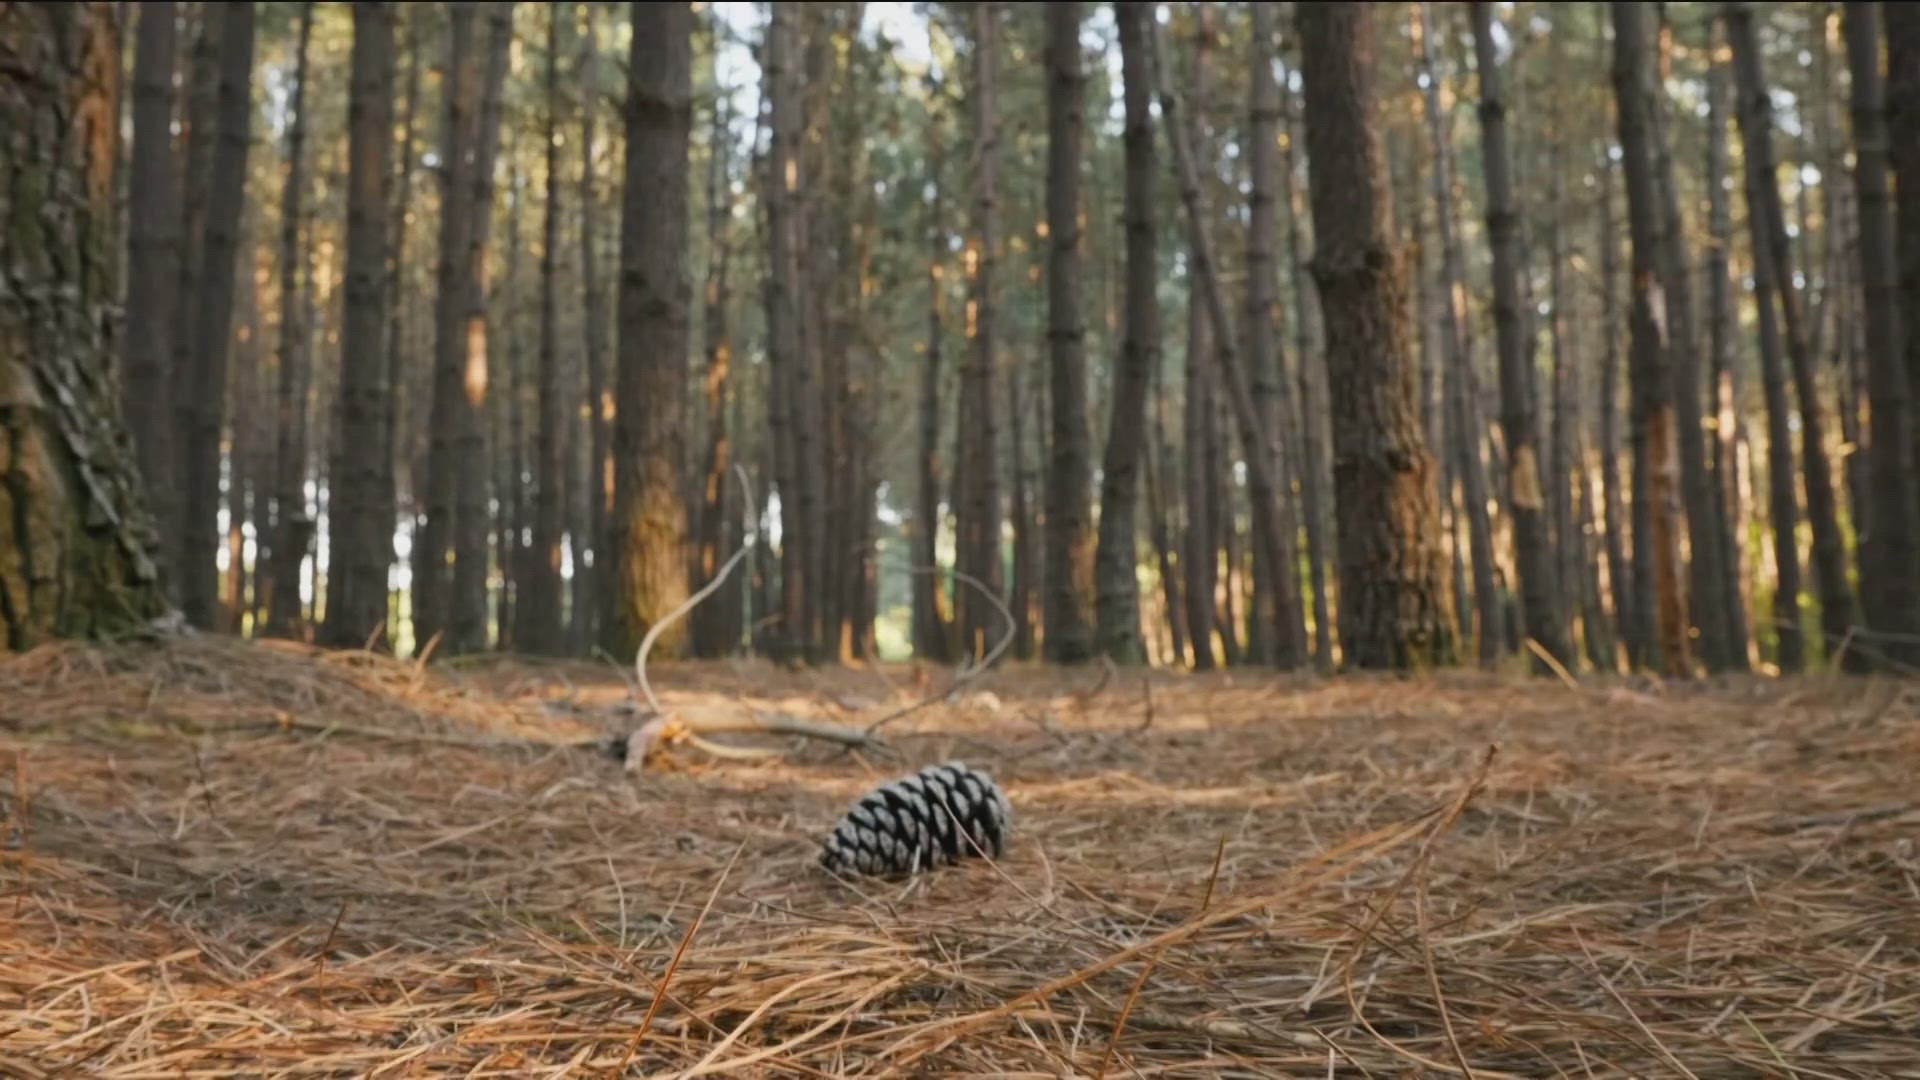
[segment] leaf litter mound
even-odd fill
[[[0,1074],[24,1076],[497,1076],[1920,1077],[1920,685],[1830,678],[1701,686],[1557,682],[1463,672],[1413,679],[1310,680],[1247,672],[1185,677],[1006,667],[883,729],[896,758],[789,739],[782,760],[746,763],[680,756],[639,773],[578,744],[634,725],[621,675],[603,667],[494,661],[430,669],[364,654],[196,637],[164,645],[56,646],[0,661]],[[991,771],[1016,806],[1011,851],[910,881],[835,881],[814,866],[820,835],[871,785],[948,757]],[[857,726],[910,705],[934,679],[909,666],[791,673],[740,663],[660,665],[652,675],[668,709],[760,709]]]

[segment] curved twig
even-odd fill
[[[651,626],[639,645],[634,662],[638,685],[650,709],[656,714],[663,714],[664,710],[652,689],[646,674],[646,659],[654,643],[663,631],[720,588],[744,556],[754,547],[757,540],[757,527],[753,527],[744,533],[741,546],[728,560],[708,583]],[[751,481],[744,468],[736,462],[734,469],[740,479],[747,512],[743,514],[743,520],[753,526],[757,526]]]
[[[879,728],[932,705],[949,699],[965,685],[984,674],[1012,644],[1016,631],[1015,621],[1010,610],[996,592],[968,573],[953,569],[954,577],[974,588],[994,606],[1006,624],[1002,637],[977,663],[963,666],[950,683],[942,690],[875,720],[863,730],[870,738]],[[939,567],[903,567],[911,574],[929,574],[942,572]]]

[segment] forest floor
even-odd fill
[[[1530,679],[1462,672],[1412,679],[1110,673],[1008,667],[882,730],[897,758],[790,740],[780,762],[720,762],[685,752],[641,773],[571,743],[633,725],[622,673],[602,666],[494,661],[430,668],[354,653],[196,638],[163,646],[51,647],[0,662],[0,1075],[513,1075],[787,1076],[1920,1077],[1920,684],[1822,677],[1693,685]],[[1009,853],[904,883],[835,881],[814,867],[820,837],[863,790],[910,769],[955,756],[994,773],[1015,805]],[[759,663],[658,665],[654,680],[670,710],[752,710],[860,725],[946,685],[950,672],[909,666],[788,673]]]

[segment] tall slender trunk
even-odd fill
[[[582,85],[579,238],[583,316],[582,340],[588,417],[587,518],[591,565],[574,567],[573,612],[575,641],[583,648],[597,639],[603,582],[612,557],[609,527],[613,486],[610,452],[610,403],[606,386],[607,364],[606,317],[603,280],[599,270],[599,203],[595,182],[598,73],[595,3],[581,3],[583,26],[578,76]]]
[[[1614,73],[1619,133],[1627,185],[1629,228],[1632,243],[1630,371],[1633,403],[1633,423],[1641,452],[1636,458],[1635,499],[1646,506],[1648,560],[1636,559],[1636,573],[1650,573],[1658,641],[1664,666],[1670,675],[1687,678],[1692,670],[1681,576],[1671,355],[1673,347],[1662,286],[1668,265],[1661,236],[1664,213],[1656,142],[1661,138],[1650,5],[1637,0],[1614,4]],[[1636,555],[1642,532],[1636,521]]]
[[[1279,433],[1263,425],[1256,411],[1250,377],[1236,348],[1204,209],[1192,132],[1166,74],[1165,49],[1158,27],[1149,24],[1152,72],[1176,168],[1188,231],[1191,266],[1210,325],[1218,374],[1240,433],[1253,519],[1260,523],[1254,538],[1265,543],[1260,556],[1271,566],[1292,566],[1290,542],[1283,522]],[[1275,617],[1272,622],[1274,661],[1283,668],[1299,668],[1307,661],[1300,619]],[[1295,574],[1274,574],[1273,579],[1276,612],[1292,612],[1299,607]]]
[[[1329,500],[1325,450],[1327,407],[1324,365],[1314,361],[1315,351],[1309,325],[1309,312],[1317,310],[1302,250],[1300,223],[1305,214],[1297,177],[1294,148],[1299,129],[1286,86],[1280,87],[1287,134],[1283,147],[1282,173],[1287,213],[1286,240],[1295,316],[1293,324],[1300,409],[1300,493],[1313,608],[1316,666],[1323,672],[1333,669],[1333,623],[1327,575],[1326,507]]]
[[[999,6],[988,1],[971,7],[972,57],[968,95],[971,112],[975,164],[971,253],[967,268],[969,313],[967,331],[968,349],[961,370],[961,394],[967,422],[963,435],[967,448],[966,486],[957,490],[957,560],[960,568],[997,596],[1005,591],[1001,542],[999,403],[996,399],[997,369],[996,271],[999,239],[998,30]],[[1003,632],[995,609],[971,589],[956,591],[956,620],[962,655],[980,659]]]
[[[150,511],[160,527],[161,562],[169,588],[178,589],[180,568],[171,370],[174,360],[174,324],[181,266],[181,201],[173,133],[173,81],[177,58],[176,5],[169,0],[158,0],[140,7],[134,63],[126,305],[120,369],[122,407]]]
[[[1913,475],[1912,391],[1901,351],[1900,284],[1895,251],[1895,230],[1888,179],[1889,136],[1876,7],[1853,3],[1842,10],[1852,85],[1852,111],[1856,159],[1854,178],[1859,217],[1858,245],[1867,342],[1868,386],[1872,426],[1867,448],[1872,501],[1861,535],[1864,616],[1870,629],[1883,637],[1874,643],[1875,651],[1902,666],[1920,665],[1920,573],[1913,556],[1920,547],[1920,492]],[[1920,292],[1917,281],[1908,293]]]
[[[703,587],[711,581],[730,552],[726,544],[731,518],[732,466],[734,451],[727,419],[733,384],[731,338],[729,333],[731,248],[727,226],[733,210],[728,171],[728,111],[724,95],[715,106],[709,149],[707,244],[709,269],[704,291],[703,318],[706,364],[703,392],[707,424],[707,444],[702,465],[703,481],[699,497],[699,519],[695,537],[692,585]],[[721,586],[721,591],[691,614],[690,631],[694,655],[707,657],[725,656],[738,638],[733,628],[740,597],[737,575]]]
[[[1734,667],[1743,668],[1750,643],[1739,531],[1746,514],[1738,474],[1741,425],[1739,368],[1734,359],[1736,332],[1729,264],[1732,241],[1731,201],[1725,184],[1729,169],[1726,134],[1729,89],[1725,66],[1717,50],[1709,48],[1706,176],[1709,208],[1709,241],[1706,262],[1708,294],[1708,332],[1710,367],[1709,399],[1715,419],[1711,469],[1716,494],[1722,502],[1721,561],[1729,592],[1725,597],[1732,643],[1739,653]]]
[[[1813,358],[1810,352],[1778,185],[1772,138],[1772,112],[1750,4],[1728,3],[1724,10],[1733,58],[1748,181],[1749,215],[1755,249],[1767,248],[1771,264],[1767,285],[1776,293],[1785,331],[1785,343],[1798,402],[1807,514],[1813,536],[1812,553],[1815,587],[1819,595],[1826,656],[1843,649],[1860,616],[1846,572],[1846,550],[1840,531]],[[1842,651],[1839,659],[1851,671],[1865,665],[1865,653]],[[1762,277],[1756,264],[1756,288]]]
[[[480,90],[470,178],[473,194],[468,208],[472,216],[461,261],[462,386],[454,408],[454,558],[447,616],[446,650],[455,654],[478,652],[487,645],[488,526],[490,522],[487,439],[485,421],[489,387],[488,367],[489,239],[494,199],[494,166],[500,147],[502,95],[511,41],[514,5],[508,0],[496,0],[486,5],[487,32],[485,73]]]
[[[1112,393],[1112,407],[1101,476],[1101,501],[1096,559],[1096,650],[1117,661],[1131,663],[1143,660],[1137,579],[1136,516],[1138,481],[1146,441],[1148,390],[1159,353],[1160,323],[1157,295],[1157,231],[1154,197],[1156,165],[1150,106],[1153,84],[1151,44],[1153,5],[1136,1],[1118,3],[1116,10],[1122,56],[1125,123],[1123,134],[1126,159],[1123,219],[1126,233],[1124,328]]]
[[[1375,35],[1372,9],[1363,4],[1311,4],[1295,11],[1302,44],[1307,148],[1317,251],[1313,263],[1327,332],[1325,356],[1336,425],[1334,459],[1342,605],[1341,632],[1344,656],[1356,668],[1407,668],[1452,662],[1454,638],[1442,567],[1431,459],[1420,437],[1418,372],[1410,348],[1402,253],[1396,248],[1372,83]]]
[[[1895,188],[1895,224],[1899,311],[1920,313],[1920,12],[1905,4],[1881,4],[1880,9],[1885,31],[1887,55],[1886,101],[1888,134],[1888,162]],[[1904,336],[1904,363],[1911,410],[1920,398],[1920,332],[1908,331]],[[1920,425],[1910,416],[1913,466],[1920,469]]]
[[[523,635],[516,647],[527,652],[556,656],[563,650],[561,563],[564,526],[563,478],[568,469],[562,453],[564,415],[558,335],[558,275],[561,179],[559,141],[561,24],[564,6],[548,5],[548,26],[544,146],[546,175],[540,267],[540,315],[531,543],[526,562],[526,595],[520,598]]]
[[[383,498],[390,526],[401,519],[418,524],[412,509],[401,509],[399,495],[399,477],[411,455],[402,452],[402,418],[406,414],[412,367],[407,361],[406,311],[411,293],[405,286],[408,219],[412,205],[417,110],[419,101],[422,46],[419,16],[401,8],[398,15],[404,22],[408,61],[399,141],[392,183],[395,194],[389,222],[391,233],[386,252],[385,299],[388,322],[384,346],[386,393],[382,440],[383,468]],[[400,606],[393,601],[387,632],[389,646],[397,648]],[[420,492],[409,491],[409,504],[417,504]]]
[[[280,313],[276,406],[277,430],[270,593],[266,633],[278,636],[296,635],[301,613],[300,575],[314,532],[314,520],[307,503],[307,407],[311,376],[309,328],[305,319],[308,283],[301,274],[308,255],[300,243],[306,179],[304,147],[307,118],[304,105],[309,77],[308,57],[314,11],[313,0],[301,5],[297,36],[294,79],[288,111],[287,165],[282,194],[278,262]]]
[[[219,5],[218,85],[198,242],[188,241],[198,273],[185,369],[184,446],[180,479],[182,490],[179,593],[184,616],[196,627],[211,629],[218,623],[217,524],[222,429],[231,320],[252,117],[251,78],[255,30],[255,7],[250,1]],[[194,229],[195,219],[189,215],[187,228]]]
[[[912,586],[913,642],[914,656],[938,663],[952,659],[952,630],[944,607],[943,574],[938,572],[937,555],[941,519],[940,464],[939,457],[941,364],[943,359],[945,274],[949,235],[945,212],[946,183],[941,119],[934,111],[939,107],[936,84],[929,86],[928,159],[929,200],[928,233],[931,238],[929,257],[928,336],[919,385],[916,501],[912,537],[913,582]],[[1051,620],[1046,631],[1050,649],[1067,639],[1056,637]]]
[[[1046,481],[1044,644],[1046,658],[1053,663],[1079,663],[1093,656],[1093,627],[1089,617],[1093,586],[1094,536],[1091,497],[1093,479],[1080,256],[1085,231],[1081,223],[1080,175],[1083,161],[1085,80],[1081,60],[1082,5],[1076,0],[1065,0],[1045,7],[1048,129],[1047,165],[1049,408],[1052,434]]]
[[[1602,527],[1614,621],[1620,637],[1625,643],[1628,665],[1636,667],[1646,664],[1650,631],[1643,619],[1645,609],[1639,605],[1636,581],[1644,577],[1641,558],[1640,523],[1636,517],[1635,564],[1627,563],[1623,534],[1627,523],[1619,467],[1619,377],[1621,368],[1618,245],[1610,167],[1602,167],[1601,174],[1597,240],[1601,281],[1601,316],[1603,348],[1599,396],[1599,450],[1602,492],[1601,499]],[[1636,430],[1633,457],[1636,464],[1644,458]],[[1617,668],[1619,662],[1610,655],[1605,669]],[[1634,480],[1640,484],[1642,474],[1635,468]],[[1635,496],[1635,506],[1644,501]]]
[[[648,631],[687,597],[686,512],[676,463],[683,431],[690,298],[683,265],[688,251],[687,180],[692,111],[691,60],[692,9],[688,3],[635,3],[631,7],[633,30],[629,66],[624,208],[621,235],[618,361],[615,384],[615,582],[613,608],[602,639],[617,656],[631,653]],[[663,630],[655,644],[667,657],[681,652],[685,636],[684,624]]]
[[[800,232],[795,221],[799,182],[803,84],[798,67],[799,30],[792,5],[776,2],[771,9],[764,54],[763,81],[769,104],[770,147],[764,197],[767,233],[768,423],[780,510],[780,585],[778,650],[784,658],[795,658],[808,649],[812,589],[809,549],[811,534],[802,487],[811,477],[802,463],[814,444],[803,440],[805,424],[796,422],[802,370],[809,363],[801,348],[799,284]]]
[[[385,478],[391,473],[383,432],[388,414],[387,359],[383,351],[386,328],[388,220],[393,142],[396,8],[392,3],[360,1],[353,5],[354,36],[349,91],[348,228],[341,336],[340,376],[330,486],[326,617],[321,637],[336,647],[362,646],[384,627],[387,611],[387,577],[393,554],[393,518]]]
[[[1537,402],[1531,336],[1523,333],[1520,291],[1519,219],[1513,194],[1501,80],[1497,65],[1491,5],[1480,0],[1471,4],[1481,100],[1479,110],[1483,126],[1483,161],[1487,191],[1487,225],[1492,249],[1493,307],[1499,357],[1502,423],[1507,453],[1507,483],[1518,583],[1527,635],[1559,663],[1572,663],[1573,657],[1560,616],[1554,554],[1547,528],[1546,503],[1540,468]]]
[[[1478,385],[1465,324],[1465,281],[1464,260],[1454,222],[1452,146],[1433,57],[1432,3],[1421,4],[1420,62],[1425,80],[1425,112],[1434,155],[1431,180],[1441,258],[1440,331],[1446,354],[1444,388],[1450,444],[1461,483],[1468,535],[1479,659],[1483,666],[1492,666],[1503,648],[1502,611],[1495,573],[1492,530],[1488,515],[1489,495],[1481,449],[1482,430],[1478,420]]]

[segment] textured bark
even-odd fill
[[[687,3],[635,3],[629,65],[625,197],[621,241],[618,362],[616,371],[614,547],[618,569],[613,610],[602,637],[614,655],[631,655],[645,632],[686,598],[686,515],[676,462],[683,437],[690,296],[684,267],[688,250],[687,187],[692,108],[691,61],[692,9]],[[684,624],[675,624],[655,641],[661,655],[678,655],[685,637]]]
[[[1047,660],[1056,663],[1078,663],[1093,656],[1093,631],[1090,616],[1093,582],[1092,456],[1087,394],[1086,329],[1082,311],[1080,253],[1084,231],[1081,224],[1080,174],[1083,159],[1085,78],[1081,69],[1081,3],[1070,0],[1045,7],[1048,129],[1047,187],[1049,396],[1051,437],[1046,484],[1044,643]]]
[[[961,410],[966,422],[961,434],[965,447],[964,484],[957,487],[957,565],[995,595],[1004,592],[1004,575],[1000,541],[1001,526],[996,348],[996,273],[999,239],[998,33],[998,4],[987,2],[972,6],[970,81],[967,89],[974,143],[973,234],[969,241],[967,351],[961,370]],[[980,658],[1003,632],[997,611],[970,588],[955,593],[956,622],[962,655]]]
[[[1624,500],[1619,468],[1621,445],[1619,434],[1619,379],[1622,363],[1620,343],[1618,239],[1615,227],[1614,200],[1610,168],[1602,168],[1597,243],[1600,250],[1602,353],[1598,415],[1598,434],[1600,451],[1602,528],[1615,626],[1625,648],[1629,667],[1644,664],[1650,636],[1638,606],[1635,582],[1638,570],[1626,561]],[[1607,669],[1617,668],[1618,660],[1610,657]],[[1641,459],[1636,438],[1634,460]]]
[[[1466,324],[1464,260],[1454,221],[1452,146],[1433,59],[1432,4],[1421,4],[1420,60],[1425,80],[1425,114],[1433,150],[1432,193],[1436,214],[1436,231],[1441,250],[1440,332],[1446,356],[1443,382],[1448,446],[1460,481],[1467,526],[1478,660],[1491,667],[1504,647],[1503,614],[1496,582],[1487,479],[1481,449],[1483,426],[1479,421],[1477,402],[1479,392]]]
[[[170,581],[178,582],[178,494],[176,482],[172,383],[175,311],[179,296],[182,211],[173,133],[173,81],[177,59],[176,5],[169,0],[140,5],[133,75],[131,174],[129,178],[127,292],[120,372],[123,408],[150,512],[161,527],[162,565]]]
[[[312,372],[306,313],[308,299],[302,273],[308,255],[300,240],[306,179],[304,147],[307,121],[305,102],[309,79],[308,59],[314,9],[313,0],[302,4],[297,34],[294,79],[288,111],[287,164],[282,190],[278,269],[280,300],[279,342],[277,347],[276,444],[267,634],[278,636],[294,636],[301,616],[300,574],[315,527],[304,495],[307,477],[307,406]]]
[[[12,4],[0,17],[0,179],[0,363],[0,652],[25,650],[53,637],[105,637],[133,629],[164,611],[157,530],[144,502],[111,371],[116,347],[101,311],[115,304],[119,265],[113,177],[119,148],[117,97],[121,68],[120,31],[112,3]]]
[[[388,361],[383,349],[389,294],[386,281],[394,112],[396,5],[362,0],[353,5],[354,36],[349,89],[346,259],[336,437],[330,479],[330,517],[325,642],[338,647],[357,647],[371,640],[387,618],[387,577],[393,554],[393,518],[385,478],[392,472],[383,432],[388,414]]]
[[[1218,616],[1216,610],[1222,528],[1232,529],[1230,502],[1223,482],[1224,452],[1219,414],[1220,396],[1211,355],[1211,328],[1195,273],[1187,273],[1187,336],[1184,363],[1184,441],[1183,468],[1187,522],[1181,558],[1187,626],[1192,640],[1192,663],[1195,670],[1211,670],[1215,665],[1213,635]],[[1193,102],[1197,128],[1203,129],[1209,86],[1210,7],[1205,4],[1194,4],[1195,46],[1187,80]],[[1217,161],[1217,147],[1202,135],[1203,158],[1210,162]],[[1228,619],[1228,635],[1237,633]]]
[[[459,324],[460,383],[454,403],[451,451],[453,457],[454,557],[447,615],[445,651],[455,655],[477,652],[487,647],[488,631],[489,524],[488,443],[485,425],[489,387],[488,364],[489,236],[493,214],[495,162],[499,154],[503,89],[512,39],[513,3],[495,0],[482,7],[486,33],[484,74],[480,86],[472,151],[470,221],[459,263],[461,308],[456,312]]]
[[[1282,510],[1280,434],[1264,425],[1255,407],[1251,381],[1235,344],[1205,213],[1192,134],[1184,119],[1179,96],[1171,92],[1164,59],[1165,49],[1158,28],[1150,25],[1151,62],[1185,212],[1192,274],[1196,278],[1212,334],[1217,373],[1241,437],[1252,515],[1259,524],[1254,537],[1265,545],[1259,556],[1270,566],[1292,566],[1290,539]],[[1299,668],[1307,662],[1303,628],[1297,615],[1298,599],[1297,574],[1273,574],[1276,614],[1271,621],[1273,661],[1285,669]]]
[[[1670,333],[1663,284],[1666,268],[1661,232],[1664,216],[1656,142],[1660,137],[1650,5],[1636,0],[1612,5],[1614,28],[1614,73],[1618,123],[1626,183],[1631,244],[1630,378],[1635,432],[1642,453],[1637,455],[1634,499],[1647,505],[1647,560],[1636,559],[1636,572],[1650,574],[1658,642],[1666,672],[1686,678],[1692,671],[1681,577]],[[1636,553],[1641,531],[1636,522]],[[1647,482],[1639,482],[1642,468]]]
[[[592,565],[574,564],[573,635],[582,648],[597,639],[602,581],[611,558],[608,527],[613,486],[610,453],[610,418],[606,384],[607,363],[606,320],[603,278],[599,270],[599,200],[595,185],[598,70],[594,62],[596,34],[595,3],[581,3],[583,23],[579,78],[585,90],[581,107],[580,247],[583,318],[582,340],[588,418],[587,523]]]
[[[1772,113],[1750,4],[1729,2],[1724,7],[1739,102],[1738,110],[1748,179],[1749,215],[1755,249],[1769,248],[1771,268],[1767,286],[1775,291],[1785,330],[1785,343],[1799,408],[1799,424],[1807,516],[1812,530],[1812,560],[1826,655],[1834,656],[1860,621],[1855,597],[1847,576],[1847,556],[1839,525],[1831,467],[1824,440],[1823,411],[1816,383],[1815,360],[1810,351],[1777,179],[1772,137]],[[1839,658],[1851,670],[1861,669],[1866,659],[1863,653],[1847,652]],[[1760,286],[1759,255],[1756,249],[1756,291]]]
[[[250,88],[254,41],[254,5],[248,1],[219,5],[218,79],[205,186],[206,196],[195,262],[199,268],[186,365],[176,377],[186,379],[186,393],[176,401],[176,416],[184,412],[181,483],[180,599],[185,616],[194,626],[211,630],[218,622],[217,520],[221,443],[231,319],[252,112]]]
[[[400,136],[393,177],[394,199],[391,212],[385,283],[388,323],[384,348],[387,392],[382,448],[383,460],[383,498],[393,520],[417,521],[410,509],[402,509],[399,498],[399,477],[412,456],[403,451],[401,418],[406,415],[414,368],[408,361],[406,314],[411,293],[405,289],[408,218],[411,211],[422,51],[419,28],[420,13],[399,9],[408,57]],[[393,596],[388,627],[388,645],[397,647],[401,611],[397,596]],[[410,501],[417,504],[420,492],[409,491]]]
[[[1519,224],[1511,177],[1504,99],[1496,56],[1491,5],[1481,0],[1471,4],[1480,98],[1488,230],[1492,252],[1493,312],[1499,357],[1501,416],[1507,459],[1507,487],[1517,574],[1526,634],[1562,665],[1574,662],[1561,617],[1554,551],[1549,533],[1536,408],[1538,397],[1531,335],[1525,333],[1521,318]],[[1549,673],[1546,663],[1538,664],[1540,673]]]
[[[1298,526],[1292,499],[1292,460],[1287,450],[1294,412],[1280,343],[1279,281],[1273,244],[1277,233],[1275,205],[1278,182],[1278,127],[1280,107],[1274,69],[1274,12],[1271,5],[1254,5],[1251,10],[1250,83],[1248,107],[1249,213],[1247,234],[1246,359],[1254,415],[1274,453],[1269,459],[1277,505],[1272,515],[1255,514],[1256,552],[1265,552],[1265,559],[1256,559],[1256,595],[1273,620],[1277,657],[1291,667],[1303,666],[1306,659],[1306,623],[1300,596],[1297,547]],[[1277,535],[1261,535],[1268,529]]]
[[[799,231],[796,222],[802,130],[801,97],[805,86],[799,76],[797,15],[790,3],[772,4],[764,51],[763,82],[770,115],[770,153],[763,197],[766,215],[768,268],[766,279],[769,431],[780,510],[780,604],[776,652],[794,657],[808,648],[812,585],[808,546],[812,535],[802,488],[811,478],[801,459],[813,444],[802,442],[806,425],[794,423],[802,371],[810,362],[801,348],[799,282]]]
[[[1123,135],[1126,162],[1123,210],[1126,238],[1126,265],[1123,337],[1114,376],[1111,411],[1102,469],[1096,562],[1096,650],[1118,662],[1138,662],[1144,658],[1140,629],[1136,537],[1137,490],[1146,433],[1147,392],[1159,352],[1160,316],[1157,295],[1157,230],[1155,208],[1156,159],[1150,109],[1153,89],[1150,40],[1154,7],[1143,2],[1121,2],[1115,7],[1121,47],[1125,120]]]
[[[562,5],[549,5],[544,144],[546,173],[540,270],[540,319],[533,471],[534,495],[530,551],[526,555],[525,595],[519,597],[522,634],[516,648],[536,654],[558,655],[565,649],[562,628],[562,544],[565,525],[564,480],[567,467],[563,452],[563,403],[558,318],[558,261],[560,257],[560,68]]]
[[[952,631],[944,605],[943,575],[937,572],[937,542],[941,523],[940,394],[945,318],[946,262],[949,234],[945,210],[947,183],[944,173],[943,121],[937,111],[937,84],[929,85],[930,112],[927,132],[929,201],[928,206],[929,263],[928,332],[924,361],[919,376],[916,504],[912,527],[912,643],[915,657],[943,664],[952,657]]]
[[[1402,668],[1452,662],[1454,645],[1439,543],[1431,458],[1420,437],[1418,370],[1410,348],[1404,273],[1393,236],[1386,168],[1375,118],[1373,84],[1374,36],[1372,8],[1355,2],[1301,6],[1295,13],[1302,45],[1307,149],[1316,244],[1313,272],[1320,291],[1332,412],[1335,419],[1334,471],[1341,592],[1341,637],[1346,663],[1358,668]]]
[[[1901,349],[1900,284],[1895,247],[1895,226],[1888,180],[1889,136],[1876,4],[1846,4],[1843,20],[1851,76],[1853,129],[1856,154],[1854,181],[1859,217],[1859,266],[1863,291],[1871,428],[1867,446],[1871,508],[1860,537],[1863,615],[1870,630],[1884,636],[1874,643],[1876,653],[1910,668],[1920,664],[1920,568],[1914,557],[1920,549],[1920,488],[1916,488],[1913,469],[1912,390]]]

